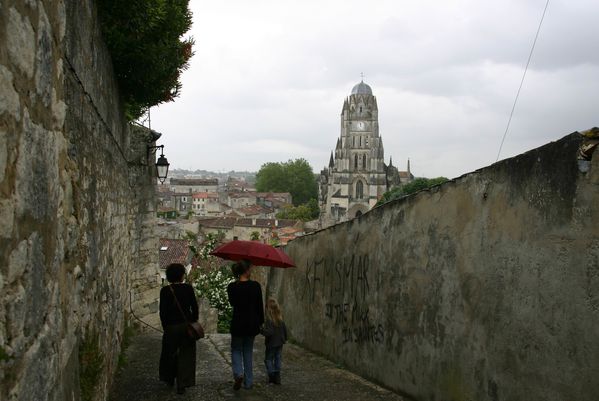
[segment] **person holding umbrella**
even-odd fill
[[[231,269],[237,280],[228,285],[227,290],[228,298],[233,310],[232,318],[230,326],[231,340],[231,355],[234,380],[234,390],[240,390],[242,383],[246,390],[253,387],[253,347],[255,336],[259,334],[260,328],[264,322],[264,313],[261,287],[259,283],[250,279],[252,263],[245,259],[234,264]]]

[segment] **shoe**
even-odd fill
[[[185,392],[185,388],[183,387],[179,388],[177,388],[177,394],[184,394]]]
[[[274,384],[275,382],[275,375],[273,373],[269,373],[268,376],[268,384]]]
[[[274,375],[274,383],[278,385],[281,385],[281,381],[280,372],[275,372]]]
[[[240,376],[235,378],[233,389],[235,390],[239,390],[243,381],[243,376]]]

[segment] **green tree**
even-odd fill
[[[260,239],[260,233],[257,231],[252,231],[250,234],[250,240],[255,241]]]
[[[431,187],[437,185],[441,184],[449,180],[445,177],[438,177],[433,179],[423,178],[417,178],[410,182],[399,187],[393,188],[392,190],[385,192],[379,200],[376,205],[377,206],[381,205],[390,201]]]
[[[110,52],[115,73],[128,118],[133,120],[141,116],[148,107],[173,100],[177,97],[181,88],[180,79],[181,72],[187,68],[188,62],[192,55],[193,39],[180,39],[191,28],[192,16],[188,6],[188,0],[134,0],[130,1],[114,0],[98,0],[97,3],[103,37]]]
[[[305,159],[301,158],[294,160],[290,160],[284,163],[270,162],[262,165],[256,176],[256,189],[261,192],[289,192],[292,196],[292,201],[295,207],[307,202],[311,199],[316,199],[318,194],[318,185],[311,167]]]
[[[317,201],[313,198],[306,203],[295,207],[293,206],[288,206],[284,208],[281,212],[277,213],[276,217],[280,219],[292,219],[296,220],[309,221],[318,218],[320,212]]]

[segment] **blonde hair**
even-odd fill
[[[269,298],[266,303],[266,319],[271,321],[277,326],[283,321],[283,317],[281,309],[277,301],[273,298]]]

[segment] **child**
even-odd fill
[[[269,383],[281,384],[280,372],[281,368],[281,357],[283,345],[287,339],[287,332],[280,307],[275,299],[269,298],[266,304],[266,311],[265,322],[261,333],[265,336],[265,344],[266,348],[265,355],[265,364],[269,379]]]

